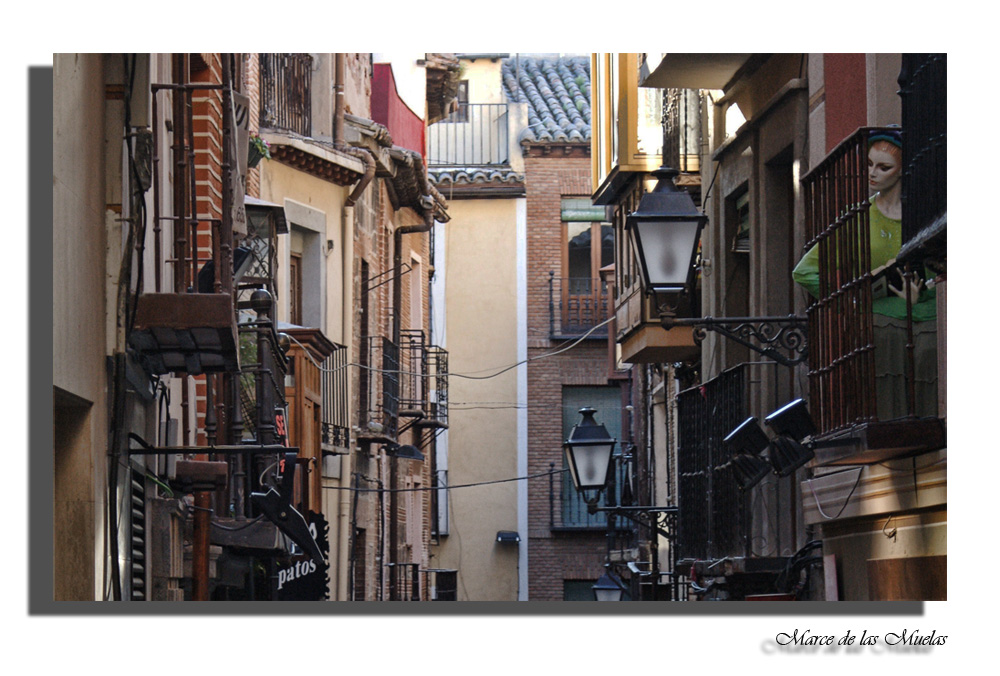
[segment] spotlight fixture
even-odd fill
[[[814,452],[811,447],[805,445],[791,438],[779,436],[774,439],[771,444],[771,450],[769,455],[771,464],[776,474],[782,477],[787,477],[814,457]]]
[[[387,456],[392,457],[423,462],[425,457],[416,446],[407,444],[407,445],[390,444],[385,447]]]
[[[768,446],[769,442],[768,438],[760,426],[757,417],[750,417],[730,432],[724,439],[724,443],[732,454],[760,455]]]
[[[723,442],[730,455],[736,481],[742,490],[747,490],[762,480],[772,470],[768,461],[760,456],[768,447],[770,443],[767,436],[761,428],[756,417],[750,417],[734,429],[724,438]]]
[[[771,445],[770,460],[776,474],[783,477],[791,475],[794,471],[808,462],[815,456],[810,437],[816,433],[816,426],[809,414],[804,399],[796,399],[766,417],[765,422],[777,435]]]
[[[806,407],[805,401],[800,398],[789,403],[767,416],[764,421],[776,434],[789,437],[800,442],[816,433],[816,427]]]
[[[767,460],[761,457],[745,454],[733,456],[731,461],[733,466],[736,481],[740,488],[745,491],[757,484],[773,469]]]

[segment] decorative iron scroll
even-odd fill
[[[808,358],[807,343],[807,318],[789,314],[788,316],[717,318],[708,317],[698,318],[679,318],[667,317],[663,319],[664,328],[668,329],[674,326],[693,326],[693,339],[699,343],[706,337],[708,331],[719,333],[785,366],[793,366],[803,362]]]

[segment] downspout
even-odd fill
[[[376,169],[374,157],[369,151],[348,146],[345,139],[345,53],[334,53],[334,146],[337,150],[359,158],[365,165],[365,172],[346,199],[341,211],[342,255],[342,322],[341,343],[350,350],[353,344],[353,305],[354,205],[374,178]],[[341,563],[338,567],[339,598],[350,598],[351,591],[349,587],[356,561],[356,554],[352,545],[357,519],[357,500],[351,500],[350,491],[345,491],[341,498],[339,512],[340,527],[339,533]],[[354,468],[350,467],[342,471],[341,476],[350,476]]]

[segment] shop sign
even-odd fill
[[[277,568],[276,585],[277,600],[301,601],[324,600],[329,599],[329,582],[327,566],[319,564],[307,554],[298,554],[280,562]],[[310,532],[317,543],[325,558],[329,559],[328,523],[323,515],[309,511],[306,518]]]

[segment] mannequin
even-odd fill
[[[898,268],[892,267],[901,247],[901,202],[902,148],[900,133],[894,130],[874,132],[868,139],[868,185],[873,194],[870,199],[869,216],[870,265],[875,277],[887,267],[885,291],[879,294],[874,283],[872,308],[875,337],[876,379],[879,420],[888,420],[906,415],[907,403],[905,382],[907,333],[906,324],[906,296],[911,297],[915,348],[916,415],[936,415],[936,295],[932,285],[917,276],[907,283]],[[819,247],[815,244],[792,271],[793,279],[815,297],[819,296]]]

